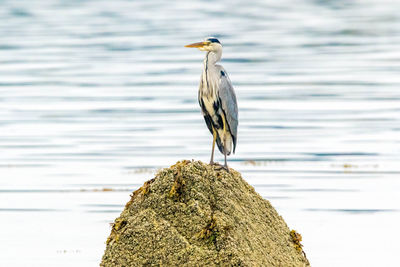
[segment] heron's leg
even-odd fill
[[[216,138],[217,137],[216,132],[213,126],[212,130],[213,128],[213,139],[212,150],[211,154],[210,165],[213,165],[214,163],[213,159],[214,157],[214,153]]]
[[[227,163],[227,154],[226,150],[227,146],[227,140],[226,136],[227,134],[226,119],[224,115],[222,115],[223,117],[223,130],[224,134],[223,138],[224,150],[224,164],[223,168],[229,173],[229,169]]]

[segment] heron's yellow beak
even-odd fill
[[[190,45],[185,45],[185,47],[192,48],[200,48],[205,46],[211,43],[209,42],[197,42],[199,43],[188,44]]]

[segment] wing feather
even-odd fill
[[[232,136],[233,142],[233,152],[235,152],[237,138],[238,116],[238,109],[236,97],[232,84],[225,70],[221,66],[220,75],[220,82],[218,90],[218,96],[220,100],[222,108],[226,117],[230,132]]]

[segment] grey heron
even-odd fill
[[[208,37],[202,42],[186,45],[186,47],[197,48],[202,51],[207,51],[203,64],[203,69],[201,77],[198,95],[198,99],[207,127],[213,136],[213,140],[210,164],[214,166],[214,153],[215,143],[217,143],[218,149],[224,156],[225,163],[223,167],[229,172],[227,161],[227,155],[235,151],[237,139],[238,115],[238,109],[236,97],[233,87],[226,71],[221,65],[215,64],[221,59],[222,53],[222,46],[219,40],[213,37]]]

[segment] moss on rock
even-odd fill
[[[102,261],[100,266],[257,266],[308,266],[309,264],[301,247],[301,238],[290,231],[286,224],[267,200],[263,199],[250,185],[245,182],[239,173],[231,169],[229,173],[198,161],[189,161],[185,160],[163,170],[133,193],[123,212],[113,225]]]

